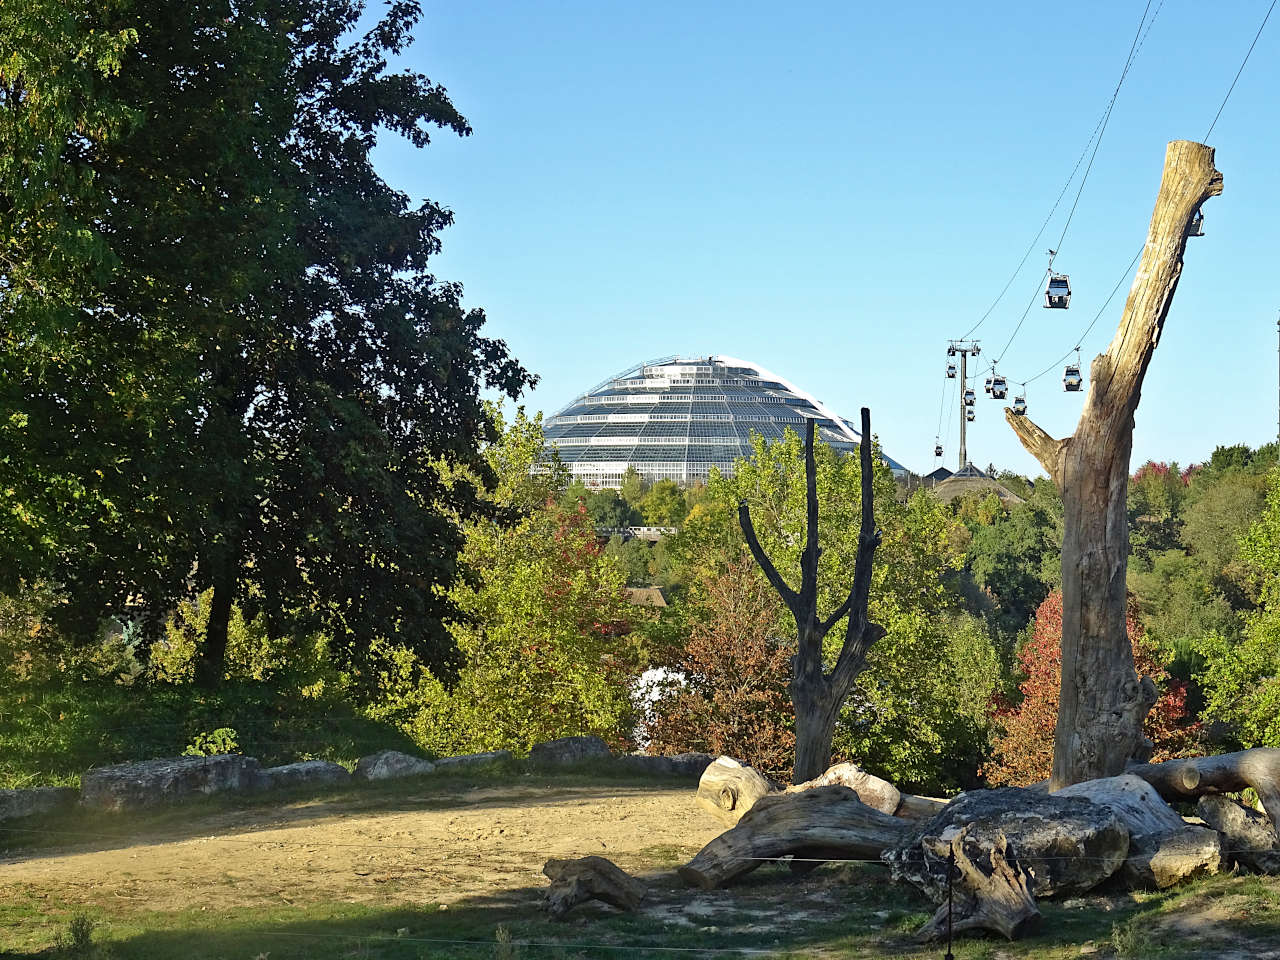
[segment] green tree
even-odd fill
[[[645,480],[633,466],[628,466],[624,473],[619,491],[620,496],[631,506],[638,509],[650,487],[649,483]]]
[[[646,524],[656,526],[679,526],[683,521],[689,509],[683,492],[673,480],[663,479],[654,483],[638,504]]]
[[[109,526],[81,523],[86,550],[59,528],[53,538],[66,562],[58,572],[78,607],[100,617],[102,596],[143,595],[161,610],[193,571],[196,591],[213,590],[196,677],[212,685],[223,676],[229,618],[237,601],[251,619],[262,613],[272,634],[326,629],[340,662],[370,678],[370,653],[385,636],[407,637],[421,658],[444,670],[452,653],[446,629],[462,540],[456,521],[485,509],[477,493],[492,477],[476,446],[495,435],[492,419],[478,397],[482,385],[514,397],[529,379],[500,342],[481,337],[482,312],[462,308],[459,287],[433,279],[427,265],[452,214],[434,202],[414,203],[380,179],[369,157],[379,137],[391,132],[422,148],[434,126],[464,136],[471,130],[440,87],[418,74],[389,72],[387,61],[406,47],[420,7],[409,0],[394,1],[364,35],[348,40],[365,11],[360,0],[194,0],[180,4],[139,0],[110,10],[108,35],[136,36],[109,82],[109,95],[134,112],[135,122],[85,149],[73,129],[58,152],[81,164],[88,188],[79,205],[110,247],[106,273],[72,303],[79,333],[112,316],[106,337],[122,356],[132,359],[136,342],[148,349],[146,364],[174,380],[156,394],[183,401],[152,431],[169,462],[155,471],[146,444],[92,469],[119,472],[121,492],[112,505],[168,518],[174,535],[143,563],[158,572],[138,584],[138,562],[117,566]],[[105,373],[85,387],[87,450],[112,442],[123,417],[112,399],[99,417],[86,414],[94,397],[115,397]],[[469,463],[477,483],[445,484],[440,464]],[[18,412],[43,439],[39,389]],[[66,382],[38,370],[33,377],[57,405]],[[96,485],[90,463],[72,460],[81,487]],[[150,384],[128,382],[127,393],[151,397]],[[157,550],[138,524],[132,542]],[[66,58],[42,65],[55,75]]]

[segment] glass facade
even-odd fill
[[[648,480],[671,479],[685,486],[705,482],[712,466],[731,474],[735,458],[751,456],[750,437],[756,432],[768,440],[780,439],[788,427],[803,436],[805,421],[816,420],[819,438],[840,452],[853,453],[860,438],[855,425],[830,411],[822,403],[756,364],[721,356],[670,358],[640,364],[586,392],[545,422],[546,446],[555,448],[573,476],[590,487],[618,487],[628,466]],[[884,457],[896,474],[904,468]]]

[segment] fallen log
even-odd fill
[[[706,767],[699,781],[694,801],[729,826],[735,825],[740,819],[758,800],[774,791],[774,786],[755,769],[726,756],[721,756]]]
[[[863,803],[885,814],[895,815],[902,800],[902,793],[891,783],[862,770],[855,764],[846,762],[834,765],[818,778],[785,788],[787,793],[799,792],[825,786],[842,785],[851,788]]]
[[[599,900],[624,910],[634,910],[643,899],[647,891],[644,883],[626,873],[606,858],[594,856],[578,859],[551,859],[543,866],[543,873],[553,881],[546,893],[544,904],[551,918],[561,918],[576,905],[591,899]]]
[[[923,845],[926,855],[947,865],[952,877],[952,895],[949,903],[944,901],[933,916],[916,934],[921,941],[939,940],[950,933],[979,929],[997,931],[1011,941],[1034,929],[1042,917],[1030,891],[1031,884],[1027,871],[1019,865],[1009,851],[1006,838],[1001,833],[991,845],[970,840],[970,827],[966,826],[949,840],[925,840]],[[955,863],[947,862],[953,854]]]
[[[1163,762],[1132,765],[1125,772],[1137,776],[1151,784],[1165,800],[1195,799],[1205,795],[1241,791],[1250,787],[1256,791],[1274,828],[1280,829],[1280,748],[1255,748],[1234,753],[1212,756],[1177,759]]]
[[[852,789],[841,785],[818,787],[796,793],[782,793],[760,798],[734,827],[712,841],[687,864],[678,870],[680,877],[689,885],[713,890],[757,868],[767,860],[818,853],[821,858],[878,860],[883,852],[901,843],[911,828],[909,822],[887,815],[864,804]]]
[[[1211,829],[1186,823],[1159,795],[1151,785],[1137,776],[1127,775],[1082,782],[1057,791],[1055,797],[1082,797],[1107,808],[1119,819],[1129,832],[1129,848],[1120,875],[1129,887],[1164,889],[1184,880],[1203,875],[1219,873],[1222,860],[1222,845],[1218,833]]]

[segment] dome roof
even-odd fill
[[[712,466],[731,474],[735,458],[750,458],[752,432],[770,441],[780,439],[787,427],[800,434],[807,419],[816,421],[819,439],[843,453],[853,453],[861,438],[856,427],[814,398],[757,364],[725,356],[673,357],[639,364],[583,394],[545,422],[546,446],[554,446],[573,477],[590,486],[617,487],[630,466],[647,480],[670,479],[684,485],[705,482]],[[883,457],[896,474],[904,469],[887,456]]]

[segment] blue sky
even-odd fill
[[[384,177],[413,197],[442,201],[457,214],[434,272],[464,285],[468,304],[486,309],[490,333],[542,379],[523,402],[549,414],[599,381],[638,361],[666,355],[722,353],[763,363],[852,419],[865,404],[887,452],[916,471],[932,469],[948,340],[970,329],[1000,291],[1048,212],[1107,105],[1146,2],[1065,4],[619,3],[604,0],[527,3],[430,0],[405,63],[443,84],[476,131],[466,140],[440,134],[425,152],[388,138],[376,156]],[[1184,274],[1137,412],[1134,459],[1203,460],[1218,443],[1268,443],[1277,431],[1277,362],[1280,39],[1279,13],[1268,25],[1211,138],[1226,191],[1205,205],[1207,237],[1190,241]],[[1056,264],[1071,275],[1074,297],[1068,312],[1032,307],[1001,368],[1013,381],[1033,375],[1073,347],[1144,241],[1168,139],[1202,139],[1270,2],[1235,0],[1213,5],[1154,0],[1155,19],[1125,82]],[[1075,183],[1020,276],[977,333],[988,357],[999,353],[1043,280],[1044,250],[1058,240]],[[1003,420],[1000,403],[982,397],[968,437],[973,462],[1037,472]],[[1029,414],[1049,431],[1063,437],[1075,428],[1084,394],[1063,394],[1058,370],[1028,386]],[[1082,347],[1086,366],[1115,333],[1129,277]],[[958,413],[943,415],[945,463],[954,469]]]

